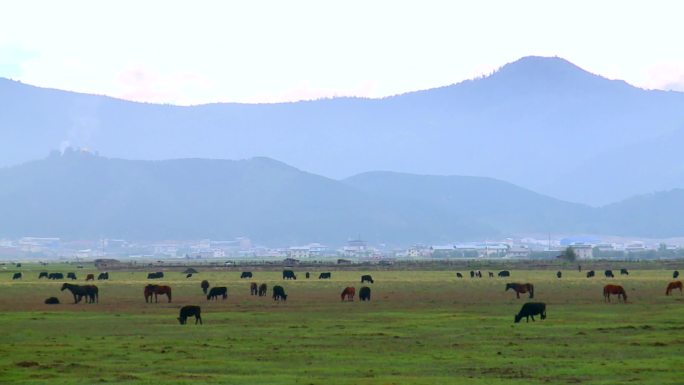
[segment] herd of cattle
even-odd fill
[[[76,305],[84,298],[86,303],[99,303],[99,289],[94,285],[79,285],[64,283],[60,291],[70,290]],[[542,320],[546,318],[546,304],[539,302],[527,302],[522,307],[519,313],[514,316],[514,322],[518,323],[524,317],[528,323],[530,318],[535,321],[534,316],[539,315]],[[145,302],[152,302],[152,297],[158,302],[158,295],[166,295],[170,304],[172,297],[172,290],[170,286],[149,284],[144,287]],[[210,287],[208,280],[203,280],[200,286],[208,301],[228,298],[228,289],[224,286]],[[190,305],[181,308],[178,320],[181,324],[186,324],[188,318],[194,316],[195,324],[202,323],[200,306]],[[604,301],[610,302],[610,295],[617,295],[619,301],[627,302],[627,295],[625,289],[619,285],[608,284],[604,286],[603,291]],[[516,297],[520,299],[520,294],[529,294],[530,299],[534,298],[534,285],[530,283],[506,283],[505,291],[512,290],[516,292]],[[262,297],[267,295],[268,287],[266,283],[258,284],[253,281],[250,285],[250,295]],[[274,301],[286,301],[288,297],[283,287],[276,284],[272,289],[272,297]],[[340,296],[342,301],[353,301],[356,294],[356,289],[350,286],[344,288]],[[50,273],[44,271],[39,273],[38,279],[45,278],[51,280],[64,280],[64,274],[60,272]],[[681,296],[683,289],[682,281],[672,281],[667,286],[665,294],[669,296],[673,290],[679,289]],[[367,286],[363,286],[359,292],[360,301],[371,301],[371,289]],[[296,280],[297,276],[294,271],[285,269],[282,273],[282,280]],[[147,274],[147,279],[159,279],[164,278],[164,273],[160,271]],[[375,283],[371,275],[361,275],[361,283]],[[241,273],[240,279],[253,279],[253,273],[246,271]],[[59,304],[59,299],[55,297],[50,297],[45,300],[45,304]],[[482,278],[482,272],[474,270],[470,272],[470,278]],[[331,279],[332,272],[322,272],[317,279]],[[109,280],[109,272],[103,272],[98,275],[97,280]],[[497,273],[498,277],[510,277],[511,273],[507,269]],[[605,270],[603,275],[607,278],[614,278],[613,270]],[[77,280],[75,272],[67,272],[66,279]],[[596,276],[595,270],[591,270],[585,274],[588,279]],[[13,273],[13,280],[22,279],[22,272]],[[96,280],[94,274],[87,274],[86,281]],[[620,269],[620,275],[629,275],[628,269]],[[679,272],[675,270],[672,275],[674,279],[679,278]],[[557,270],[556,277],[562,279],[562,272]],[[463,274],[457,271],[456,278],[463,278]],[[305,278],[310,279],[310,272],[305,272]],[[487,272],[490,278],[494,277],[494,272]],[[191,273],[185,277],[192,277]]]

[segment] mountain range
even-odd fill
[[[408,93],[380,99],[340,98],[273,104],[220,103],[185,107],[131,102],[112,98],[36,87],[0,78],[0,165],[9,166],[40,158],[50,151],[64,146],[86,147],[112,158],[151,160],[185,158],[244,159],[262,156],[280,160],[301,169],[338,180],[372,170],[390,170],[400,173],[444,175],[473,175],[507,181],[558,199],[599,207],[637,195],[684,187],[684,163],[678,161],[679,144],[684,138],[684,93],[639,89],[619,80],[611,80],[590,73],[559,57],[526,57],[505,65],[489,76],[434,89]]]
[[[127,160],[102,157],[86,151],[67,149],[64,153],[54,152],[46,158],[0,169],[0,237],[40,236],[73,239],[123,238],[132,240],[195,239],[229,239],[245,235],[263,245],[296,245],[315,241],[335,245],[359,236],[371,242],[398,245],[417,243],[439,243],[529,234],[582,233],[663,237],[684,235],[684,189],[641,196],[598,208],[559,200],[492,178],[461,176],[437,176],[387,172],[369,172],[338,180],[308,173],[273,159],[262,157],[243,160],[181,159],[161,161]]]

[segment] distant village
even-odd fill
[[[284,259],[307,261],[338,259],[353,261],[391,261],[401,259],[545,259],[561,258],[571,248],[576,259],[662,259],[684,257],[684,247],[677,242],[669,242],[654,240],[632,240],[614,239],[605,241],[597,237],[569,236],[555,239],[507,238],[502,240],[429,245],[417,244],[403,248],[391,247],[383,244],[373,245],[361,239],[349,239],[342,246],[334,247],[318,243],[275,248],[256,245],[248,238],[242,237],[229,240],[211,240],[147,242],[136,242],[119,239],[105,239],[90,241],[66,241],[59,238],[27,237],[16,239],[0,239],[0,260],[30,259],[43,260],[85,260],[103,258],[228,260],[255,259],[273,260]]]

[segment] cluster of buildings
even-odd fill
[[[500,241],[470,242],[436,245],[415,244],[409,247],[393,247],[382,244],[372,245],[361,239],[349,239],[343,246],[333,247],[318,243],[275,248],[256,245],[247,237],[241,237],[230,240],[214,240],[206,239],[190,241],[132,242],[121,239],[104,239],[92,241],[66,241],[59,238],[24,237],[19,239],[0,239],[0,259],[36,258],[41,259],[147,258],[168,259],[273,259],[310,260],[326,260],[338,258],[345,260],[379,260],[432,258],[437,259],[450,259],[505,258],[514,259],[537,258],[555,258],[571,248],[578,259],[639,257],[644,258],[673,257],[684,255],[684,250],[676,243],[611,240],[607,242],[593,237],[570,237],[557,239],[509,238]]]

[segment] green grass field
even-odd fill
[[[602,286],[609,280],[601,277],[588,279],[576,271],[565,271],[561,280],[550,270],[525,271],[513,270],[510,278],[457,279],[450,271],[370,271],[374,278],[372,303],[340,303],[339,293],[346,285],[360,289],[360,272],[333,270],[332,281],[306,280],[300,269],[298,281],[281,281],[279,271],[268,272],[254,271],[254,280],[240,280],[238,272],[202,272],[189,279],[176,271],[157,281],[174,287],[173,303],[146,304],[142,295],[147,273],[111,271],[109,282],[94,282],[100,287],[100,304],[74,304],[70,294],[59,290],[62,283],[37,279],[38,271],[70,271],[74,268],[25,266],[22,281],[11,281],[11,269],[0,272],[0,383],[55,384],[130,383],[181,384],[216,383],[263,384],[580,384],[684,384],[684,298],[677,293],[669,298],[663,294],[671,277],[671,270],[632,270],[630,276],[610,280],[627,288],[628,304],[603,303]],[[514,324],[512,318],[526,300],[503,290],[506,282],[530,282],[536,285],[535,300],[547,302],[547,320]],[[249,281],[269,284],[282,284],[289,295],[287,303],[274,303],[270,297],[261,298],[249,296]],[[202,305],[204,325],[179,325],[176,319],[180,306],[189,304]],[[198,285],[205,278],[214,286],[228,286],[229,298],[209,304]],[[43,305],[44,298],[58,296],[61,305]],[[77,271],[81,285],[87,272],[96,272],[87,267]]]

